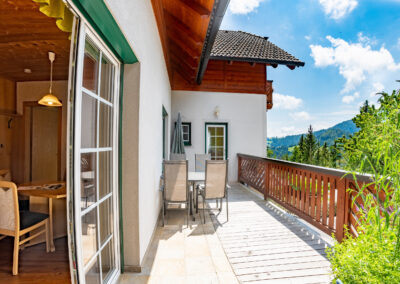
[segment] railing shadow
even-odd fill
[[[256,206],[261,209],[270,217],[277,221],[293,235],[286,236],[280,236],[278,232],[275,235],[273,231],[275,227],[268,228],[268,220],[265,220],[265,225],[255,219],[258,227],[262,224],[257,239],[266,239],[270,238],[278,240],[282,239],[282,248],[287,247],[290,238],[295,236],[320,255],[327,259],[326,252],[326,248],[330,247],[333,242],[328,235],[326,235],[310,225],[304,224],[298,220],[298,217],[285,211],[270,201],[266,201],[261,197],[252,192],[244,186],[240,184],[234,184],[229,195],[230,196],[229,203],[233,205],[229,207],[234,210],[235,203],[242,202],[249,202],[248,206]],[[223,211],[213,215],[213,221],[216,232],[220,227],[221,229],[225,226],[230,224],[226,222],[226,216],[220,216]],[[252,228],[250,223],[243,229],[243,231],[247,231],[246,228]],[[246,240],[251,242],[251,236]],[[260,244],[260,249],[265,244],[266,243]],[[263,217],[257,216],[254,218],[261,218]],[[258,229],[253,227],[253,231]],[[293,249],[297,248],[294,245]],[[298,255],[301,255],[300,250]]]

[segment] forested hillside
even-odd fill
[[[340,123],[330,128],[322,130],[316,131],[314,133],[315,137],[321,146],[325,143],[329,146],[333,145],[334,141],[338,138],[345,136],[348,137],[353,134],[358,130],[356,126],[352,120],[348,120]],[[268,143],[269,149],[271,149],[277,158],[282,158],[285,154],[289,154],[291,152],[291,148],[299,143],[300,137],[306,134],[301,134],[297,135],[292,135],[284,137],[278,138],[279,137],[268,138]]]

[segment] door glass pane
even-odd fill
[[[97,217],[97,208],[95,208],[82,216],[82,247],[83,261],[85,265],[88,263],[91,258],[96,252],[98,247],[97,240],[97,226],[98,222]]]
[[[90,39],[86,39],[84,56],[83,71],[83,76],[82,83],[85,88],[95,93],[97,93],[98,84],[99,60],[100,53],[98,48],[92,43],[91,43]]]
[[[114,263],[113,246],[113,237],[103,249],[101,253],[102,267],[102,275],[103,281],[109,276],[110,272],[114,269],[115,265]]]
[[[99,118],[99,147],[111,147],[112,145],[112,135],[111,135],[113,130],[112,127],[112,107],[108,106],[108,105],[101,102],[100,101]]]
[[[111,197],[101,203],[99,207],[100,227],[100,241],[102,245],[111,234],[112,232],[112,223],[113,218],[112,205],[112,199]]]
[[[93,204],[97,201],[96,186],[96,153],[82,153],[81,156],[81,210],[85,209]]]
[[[97,118],[97,100],[92,97],[83,93],[82,96],[82,106],[81,129],[81,148],[92,148],[96,147],[97,123],[96,124]]]
[[[215,135],[215,128],[213,127],[208,127],[208,135],[213,136]]]
[[[95,284],[100,283],[100,279],[99,264],[99,258],[97,257],[95,261],[88,270],[85,275],[85,280],[86,284]]]
[[[224,128],[222,127],[216,127],[216,131],[215,129],[216,133],[216,135],[219,136],[223,136],[224,134]]]
[[[99,197],[100,199],[111,192],[112,188],[112,169],[112,152],[110,151],[106,151],[104,152],[99,152]]]
[[[112,102],[113,97],[112,96],[113,90],[114,66],[103,54],[102,58],[101,63],[101,69],[100,96],[106,100],[110,102]]]
[[[207,129],[207,148],[212,160],[221,160],[225,159],[226,137],[225,126],[221,126],[218,125],[214,126],[208,126]]]

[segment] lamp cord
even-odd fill
[[[53,66],[53,62],[51,59],[51,65],[50,80],[50,84],[49,93],[52,94],[52,78]]]

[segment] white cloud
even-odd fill
[[[311,115],[307,112],[306,111],[303,111],[299,112],[291,113],[289,114],[293,119],[298,120],[310,120],[312,119]]]
[[[278,109],[282,109],[291,110],[296,109],[302,105],[303,101],[299,98],[293,97],[295,96],[283,95],[278,93],[274,93],[273,98],[273,100],[274,108]]]
[[[309,41],[311,40],[311,36],[310,35],[307,35],[303,37],[308,41]]]
[[[371,99],[372,97],[376,97],[377,93],[384,91],[385,88],[383,84],[379,82],[376,82],[372,84],[372,92],[371,90],[370,95]]]
[[[395,62],[390,52],[383,46],[378,50],[373,50],[368,43],[349,43],[342,39],[329,36],[326,37],[332,45],[329,47],[324,47],[320,45],[310,45],[311,51],[311,55],[314,59],[316,67],[338,66],[339,72],[345,79],[346,83],[341,93],[347,93],[353,90],[367,79],[367,75],[376,75],[380,73],[400,70],[400,65]]]
[[[399,48],[400,50],[400,36],[397,41],[397,48]]]
[[[264,0],[231,0],[229,6],[229,10],[234,14],[247,14],[253,11],[259,6],[261,2],[266,1]]]
[[[357,92],[355,93],[353,94],[355,95],[351,95],[345,96],[342,98],[342,102],[347,103],[345,104],[349,104],[355,101],[355,99],[359,98],[360,96],[361,95]]]
[[[325,14],[334,19],[337,20],[345,16],[350,13],[355,9],[358,4],[358,0],[319,0],[320,5],[321,4]]]

